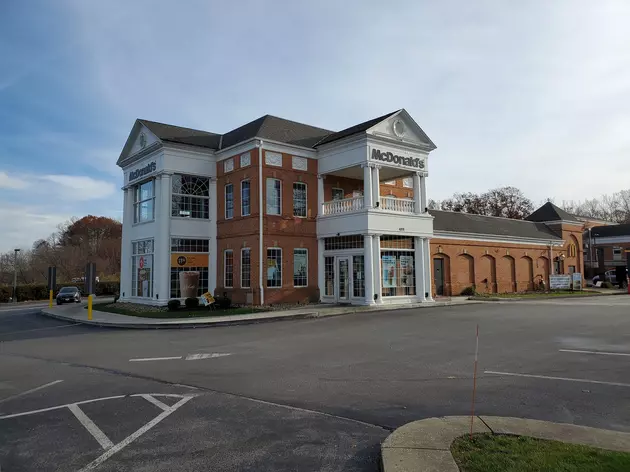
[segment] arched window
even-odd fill
[[[180,217],[204,219],[209,219],[209,178],[189,175],[173,175],[172,182],[172,217]]]

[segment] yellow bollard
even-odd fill
[[[52,308],[53,304],[53,290],[50,290],[49,293],[49,308]]]
[[[92,309],[93,295],[90,294],[88,297],[88,304],[87,308],[88,314],[88,320],[92,320]]]

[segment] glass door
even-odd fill
[[[338,278],[339,282],[338,289],[338,302],[345,302],[349,301],[350,296],[349,292],[350,288],[349,271],[349,257],[340,257],[337,259],[338,269]]]

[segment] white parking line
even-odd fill
[[[20,393],[6,398],[1,400],[0,399],[0,403],[1,403],[20,397],[40,390],[59,383],[63,382],[63,380],[57,380],[52,382],[51,382]]]
[[[99,443],[104,450],[107,450],[114,446],[113,442],[108,438],[105,434],[76,404],[72,404],[68,406],[69,409],[81,423]]]
[[[489,371],[484,371],[485,374],[489,374],[503,376],[513,376],[518,377],[533,378],[553,380],[558,380],[574,382],[597,384],[614,386],[623,387],[629,387],[630,389],[630,384],[626,383],[622,383],[601,381],[594,380],[573,378],[559,377],[539,375],[530,374],[514,373],[505,372]]]
[[[217,358],[222,357],[229,356],[232,354],[230,353],[212,353],[210,354],[190,354],[186,356],[185,360],[197,360],[202,359]]]
[[[138,396],[140,396],[148,401],[152,403],[164,411],[168,410],[170,407],[164,403],[159,400],[148,394],[142,394]]]
[[[602,355],[617,356],[629,356],[630,358],[630,353],[608,352],[596,351],[582,350],[560,349],[559,348],[559,352],[577,353],[588,354]]]
[[[30,415],[45,412],[51,411],[68,407],[72,404],[65,404],[52,407],[36,410],[29,411],[25,412],[0,416],[0,420]],[[107,400],[114,399],[125,398],[127,395],[119,395],[117,396],[105,397],[72,403],[77,405],[90,403]]]
[[[129,359],[130,362],[140,362],[151,361],[172,360],[177,360],[182,359],[182,356],[175,356],[171,357],[165,357],[145,358],[139,358]]]

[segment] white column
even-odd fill
[[[424,265],[422,238],[418,237],[414,237],[414,248],[415,252],[414,257],[415,286],[417,299],[422,302],[426,301],[425,293],[426,289],[425,284],[425,263]]]
[[[421,204],[421,213],[425,213],[425,208],[427,208],[428,204],[426,193],[426,175],[422,175],[420,178],[420,182]]]
[[[366,305],[370,305],[374,304],[374,287],[373,254],[372,235],[364,235],[364,272],[363,272],[365,291],[365,301]]]
[[[413,184],[414,206],[414,214],[420,214],[424,212],[424,209],[421,190],[421,177],[418,172],[414,172],[413,177]]]
[[[380,166],[374,165],[372,172],[372,196],[374,208],[380,206]]]
[[[372,198],[372,167],[370,167],[370,164],[362,164],[363,168],[363,208],[372,208],[373,203]]]
[[[325,176],[321,174],[318,174],[318,205],[317,216],[322,216],[323,214],[324,192],[324,180]]]
[[[380,245],[380,235],[373,235],[373,259],[372,263],[373,273],[373,281],[374,293],[378,295],[378,297],[375,302],[377,305],[382,303],[381,276],[381,268]]]
[[[156,202],[155,211],[157,230],[155,235],[154,250],[154,270],[153,279],[154,289],[153,298],[160,304],[165,304],[170,297],[170,229],[171,207],[171,175],[163,174],[156,179],[158,200]]]
[[[320,296],[320,302],[322,299],[325,295],[325,272],[324,243],[324,239],[320,238],[318,241],[318,268],[317,266],[318,274],[318,284]]]
[[[215,261],[209,264],[208,277],[208,287],[209,293],[214,294],[216,289],[218,264],[217,243],[217,217],[218,211],[217,188],[217,177],[210,177],[209,196],[209,223],[210,227],[209,244],[209,261]]]
[[[428,294],[425,301],[434,301],[432,295],[432,284],[431,261],[430,244],[428,238],[422,238],[423,245],[424,265],[425,291]]]
[[[130,230],[133,224],[133,188],[128,188],[124,190],[123,209],[123,223],[122,230],[121,253],[120,288],[120,297],[124,299],[131,296],[131,261],[132,251],[130,234]]]

